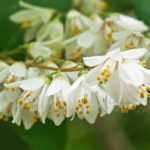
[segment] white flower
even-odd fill
[[[119,14],[113,14],[112,16],[108,18],[104,21],[104,25],[103,26],[105,39],[109,42],[114,42],[115,39],[114,34],[120,32],[126,31],[131,32],[144,32],[148,30],[148,27],[142,22],[134,18],[127,16]]]
[[[143,22],[131,17],[124,15],[120,15],[115,17],[119,17],[117,18],[116,19],[116,24],[122,28],[127,30],[130,31],[140,32],[144,32],[148,30],[148,26],[146,26]]]
[[[14,123],[18,125],[19,127],[23,121],[23,124],[25,128],[25,129],[29,130],[27,129],[30,129],[37,120],[38,119],[37,115],[33,112],[22,108],[22,107],[19,106],[21,105],[14,104],[12,108],[12,116],[13,118],[12,123]]]
[[[111,45],[110,50],[116,49],[117,48],[121,48],[123,50],[127,49],[142,48],[146,46],[145,39],[143,35],[141,33],[137,32],[121,32],[114,34],[115,41],[116,41],[115,43]]]
[[[66,34],[68,37],[72,36],[77,35],[86,30],[90,27],[91,27],[92,23],[92,21],[87,17],[83,15],[77,11],[73,10],[72,10],[68,13],[66,23]]]
[[[50,107],[52,103],[52,98],[46,95],[48,87],[49,87],[49,84],[45,84],[38,98],[38,113],[40,118],[43,123],[45,123],[46,119],[48,115],[48,113],[50,109]]]
[[[117,104],[105,90],[100,87],[100,86],[96,85],[92,87],[93,91],[94,91],[96,96],[98,100],[100,111],[100,115],[101,117],[107,114],[110,114],[113,110],[114,108]]]
[[[107,7],[107,3],[103,0],[73,0],[73,5],[74,3],[75,7],[79,8],[81,11],[87,14],[96,13],[100,13],[106,9]]]
[[[48,60],[50,57],[52,53],[52,50],[49,48],[43,45],[41,44],[43,43],[37,42],[35,43],[30,45],[28,51],[31,56],[37,61],[39,60],[40,61],[44,60]]]
[[[88,83],[94,84],[99,83],[114,100],[120,107],[124,107],[127,109],[132,109],[133,107],[134,106],[142,104],[142,105],[146,105],[147,101],[148,94],[147,90],[146,90],[148,86],[146,85],[150,83],[150,81],[149,70],[142,68],[139,63],[138,59],[139,59],[144,56],[145,53],[147,52],[146,49],[134,49],[136,50],[131,50],[123,52],[121,52],[118,50],[110,52],[104,56],[97,56],[89,58],[84,58],[85,65],[92,66],[98,65],[98,66],[90,71],[88,75]]]
[[[81,19],[79,22],[81,22],[82,25],[84,22],[85,21],[85,25],[83,27],[81,26],[83,29],[75,36],[70,39],[67,40],[67,42],[65,42],[65,46],[67,58],[68,57],[72,59],[76,59],[75,60],[81,57],[82,56],[86,56],[100,54],[107,50],[106,49],[107,45],[103,35],[103,33],[101,30],[103,20],[99,17],[100,16],[94,15],[90,18],[85,18],[89,20],[85,20],[84,21],[85,17],[84,19],[85,16],[81,16],[80,15]],[[72,33],[70,28],[71,28],[71,24],[68,23],[68,27],[67,25],[66,27],[69,33]],[[76,30],[76,28],[79,28],[76,24],[77,23],[75,19],[71,19],[75,21],[74,26],[72,26],[73,29]],[[72,35],[74,35],[73,33]]]
[[[25,77],[27,72],[25,71],[27,71],[26,68],[25,64],[21,63],[15,63],[9,67],[9,71],[12,76],[20,77],[21,78]]]
[[[0,75],[1,77],[0,82],[3,83],[9,83],[14,82],[18,80],[20,80],[26,77],[27,70],[25,65],[24,64],[20,62],[17,62],[15,63],[10,66],[6,64],[2,63],[0,63]]]
[[[28,67],[27,73],[27,77],[28,79],[31,78],[40,76],[41,74],[42,73],[40,69],[35,67],[30,67],[29,69]]]
[[[37,34],[37,41],[51,40],[60,41],[62,40],[64,35],[64,31],[62,22],[58,19],[54,19],[56,20],[50,21],[50,22],[46,24],[41,27]]]
[[[37,109],[38,98],[41,92],[41,91],[45,84],[45,79],[41,77],[35,77],[37,78],[32,78],[25,80],[20,81],[8,84],[5,86],[11,89],[12,88],[14,88],[23,90],[23,91],[18,98],[14,104],[13,104],[12,109],[12,113],[13,121],[11,122],[18,124],[16,125],[21,125],[22,120],[26,129],[29,129],[35,122],[38,118],[37,113],[36,115]]]
[[[10,16],[10,20],[18,24],[21,24],[22,28],[27,29],[25,35],[24,39],[26,40],[24,41],[29,41],[34,39],[36,36],[36,34],[41,26],[42,25],[47,24],[50,19],[53,15],[54,14],[54,10],[52,9],[44,8],[36,6],[34,6],[30,4],[28,4],[22,1],[20,1],[20,7],[21,5],[24,9]]]
[[[69,89],[70,85],[69,82],[64,79],[64,78],[59,77],[54,79],[53,80],[49,86],[45,86],[45,87],[42,92],[40,98],[39,97],[38,108],[39,114],[43,122],[45,122],[46,117],[54,121],[55,125],[59,126],[66,117],[66,114],[68,102],[65,98],[64,96],[65,92]]]
[[[17,89],[10,89],[4,88],[0,93],[0,113],[10,116],[11,114],[11,109],[14,102],[16,102],[16,101],[19,97],[21,93],[21,91]]]
[[[37,101],[37,99],[46,81],[44,78],[40,77],[34,77],[36,78],[25,79],[27,80],[18,81],[13,83],[5,84],[5,87],[12,89],[13,88],[17,89],[18,88],[22,90],[23,90],[23,91],[18,100],[17,101],[17,102],[22,108],[32,110]]]
[[[69,102],[67,116],[70,117],[74,117],[76,113],[77,115],[80,119],[84,119],[90,123],[94,123],[96,119],[99,112],[99,106],[98,101],[95,95],[94,95],[95,93],[93,92],[91,87],[86,82],[86,75],[82,75],[84,76],[79,77],[70,88],[67,93],[66,96]]]

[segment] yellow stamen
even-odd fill
[[[121,111],[121,112],[126,113],[130,111],[131,110],[135,110],[137,106],[133,104],[128,104],[130,105],[125,105],[120,107]]]
[[[21,28],[23,29],[26,29],[32,27],[32,21],[30,20],[25,20],[27,21],[23,21],[21,24]]]
[[[108,82],[109,78],[110,80],[111,74],[109,68],[107,68],[103,69],[100,73],[101,74],[97,77],[97,81],[101,84],[106,84],[104,83]]]

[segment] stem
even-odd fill
[[[12,49],[8,51],[9,50],[5,50],[1,52],[0,53],[1,56],[5,56],[6,58],[7,54],[9,56],[17,53],[22,49],[28,48],[31,43],[29,44],[24,44],[19,46],[19,47]]]
[[[67,68],[69,67],[65,68],[57,67],[52,67],[41,64],[36,64],[32,62],[25,62],[24,64],[28,67],[34,67],[47,70],[59,71],[64,72],[71,72],[80,71],[86,68],[84,67],[77,67],[80,65],[77,65],[74,67]],[[16,64],[16,61],[9,57],[7,56],[6,58],[6,55],[0,55],[0,59],[3,60],[10,65],[14,64],[15,62]]]
[[[78,35],[76,36],[75,36],[71,38],[64,41],[63,42],[64,47],[65,46],[69,44],[75,40],[80,36]]]
[[[44,45],[49,46],[57,42],[61,41],[61,38],[56,38],[56,39],[48,41],[41,42],[41,45]],[[39,40],[39,42],[40,42],[40,41]]]
[[[83,67],[77,67],[77,66],[69,68],[60,68],[62,67],[59,68],[55,67],[51,67],[40,64],[26,63],[25,63],[27,67],[35,67],[43,69],[56,71],[67,72],[71,72],[80,71],[84,69]]]

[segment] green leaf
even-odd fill
[[[9,21],[9,18],[10,14],[18,10],[18,0],[5,0],[0,2],[0,50],[7,49],[17,46],[21,41],[21,31],[19,31],[17,26]]]
[[[26,144],[28,144],[31,150],[64,150],[66,145],[66,123],[64,123],[60,126],[58,127],[54,125],[51,121],[50,121],[45,124],[40,124],[40,123],[35,125],[34,127],[27,131],[20,127],[18,128],[16,128],[16,132],[17,132],[21,139],[23,139]]]
[[[134,8],[136,13],[139,18],[143,20],[148,24],[150,24],[150,18],[149,20],[150,16],[150,7],[149,9],[150,4],[150,0],[133,0],[134,2]]]

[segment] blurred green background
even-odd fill
[[[86,122],[77,120],[64,122],[60,127],[55,127],[52,122],[48,122],[44,125],[38,124],[28,131],[26,131],[22,128],[19,128],[14,125],[2,122],[0,124],[0,150],[11,150],[9,149],[17,150],[21,149],[22,150],[150,150],[150,109],[148,105],[146,108],[140,108],[137,110],[124,114],[119,113],[117,110],[110,115],[99,119],[94,125],[88,125]],[[0,51],[7,50],[15,47],[22,42],[22,33],[18,30],[17,26],[8,21],[8,16],[17,10],[18,10],[18,0],[1,0],[0,5]],[[139,18],[146,22],[144,23],[150,24],[150,0],[108,0],[110,12],[116,12],[133,13]],[[71,0],[28,0],[30,3],[48,7],[52,7],[57,9],[63,12],[67,12],[72,6]]]

